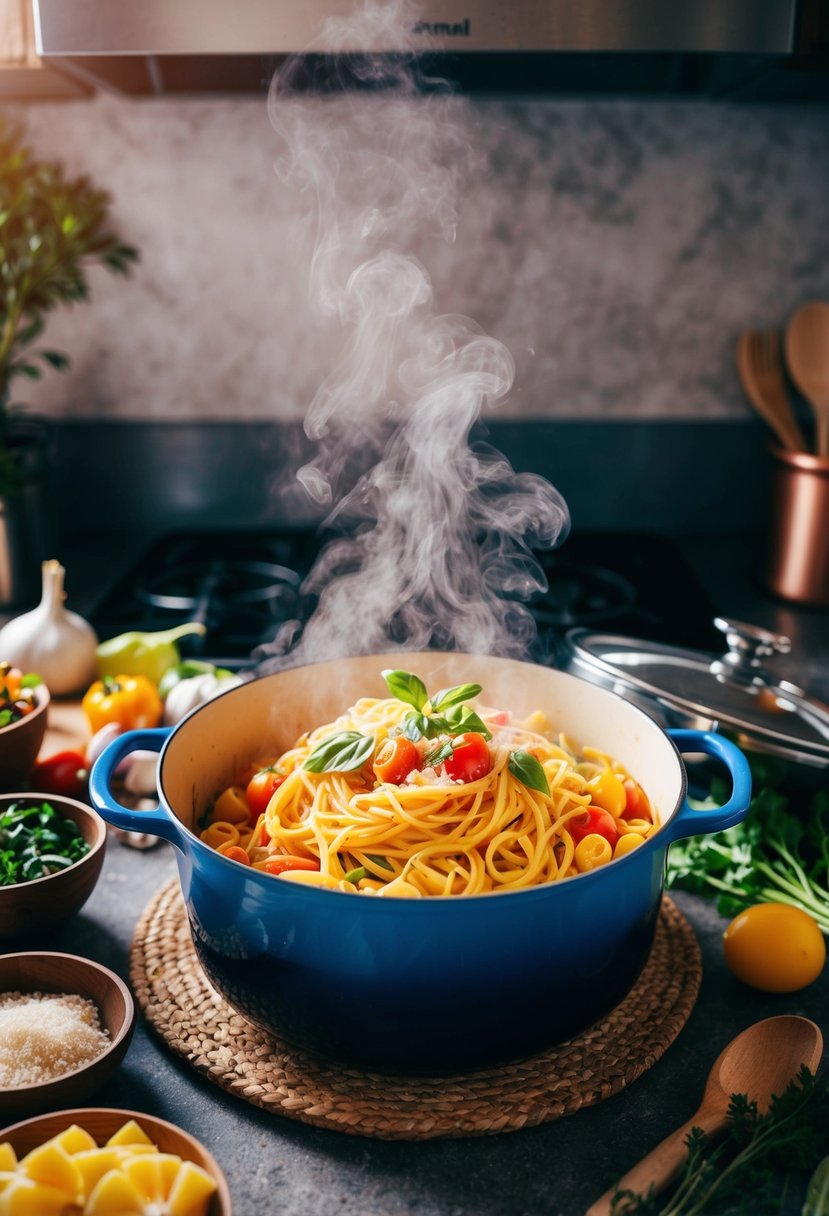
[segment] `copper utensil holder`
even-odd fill
[[[829,459],[772,447],[773,469],[770,501],[771,509],[766,584],[773,593],[789,600],[817,606],[829,606]]]

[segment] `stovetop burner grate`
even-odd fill
[[[253,650],[272,641],[288,621],[306,622],[317,600],[302,589],[322,542],[314,531],[210,531],[174,532],[157,538],[90,614],[98,635],[104,639],[129,629],[156,630],[196,619],[206,626],[206,635],[181,639],[182,656],[206,658],[222,666],[240,668],[250,663]],[[652,534],[573,533],[559,550],[536,555],[548,580],[548,589],[529,604],[539,632],[532,657],[537,661],[556,663],[559,643],[569,627],[586,626],[702,649],[717,649],[713,607],[670,539]]]

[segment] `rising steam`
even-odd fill
[[[338,69],[361,79],[361,91],[302,92],[309,61],[294,58],[273,78],[268,113],[282,145],[276,169],[285,185],[298,191],[316,217],[315,247],[310,268],[310,297],[318,318],[340,331],[341,350],[307,410],[305,430],[317,444],[315,458],[297,474],[307,494],[329,513],[327,521],[341,537],[327,544],[310,576],[308,589],[319,594],[318,607],[299,640],[288,630],[261,657],[259,673],[304,662],[391,649],[438,647],[478,653],[524,656],[535,634],[525,601],[546,583],[530,547],[552,547],[569,525],[567,507],[555,489],[537,475],[516,474],[498,452],[469,444],[470,431],[484,407],[496,406],[511,390],[515,365],[507,348],[463,315],[436,315],[429,273],[413,251],[454,240],[465,174],[475,166],[467,104],[435,80],[423,81],[421,60],[414,49],[390,58],[377,52],[413,43],[414,13],[402,3],[366,3],[354,18],[328,22],[318,50],[370,52],[336,58]]]

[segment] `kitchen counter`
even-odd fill
[[[140,1020],[122,1068],[94,1100],[99,1105],[126,1107],[172,1120],[200,1138],[217,1157],[228,1178],[238,1216],[275,1212],[290,1216],[331,1216],[342,1211],[367,1216],[546,1216],[575,1216],[665,1135],[695,1112],[707,1072],[722,1047],[749,1023],[781,1012],[812,1016],[829,1036],[829,968],[809,989],[787,996],[764,995],[742,987],[724,966],[721,941],[725,923],[711,902],[680,892],[672,896],[693,925],[702,950],[704,971],[700,995],[685,1027],[663,1057],[628,1089],[596,1106],[536,1128],[461,1141],[383,1142],[320,1130],[250,1106],[199,1077],[161,1044]],[[754,578],[750,549],[727,538],[694,538],[685,548],[687,558],[705,584],[718,611],[789,633],[795,645],[791,663],[784,669],[816,695],[829,699],[829,613],[783,607],[764,597]],[[129,948],[136,920],[158,889],[176,872],[171,848],[164,843],[142,853],[110,839],[102,877],[88,904],[74,921],[58,926],[31,947],[70,951],[96,959],[127,976]],[[61,557],[69,572],[70,606],[81,612],[102,553],[88,542]],[[799,1213],[798,1197],[792,1196],[785,1213]],[[105,563],[111,579],[118,573],[112,562]],[[128,561],[121,548],[117,566]]]

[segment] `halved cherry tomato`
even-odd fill
[[[478,780],[486,775],[491,770],[492,758],[485,739],[481,734],[470,732],[454,738],[452,754],[443,763],[446,773],[454,780],[466,783]]]
[[[231,846],[222,850],[224,856],[230,859],[241,863],[245,865],[251,865],[250,857],[245,849],[239,846]]]
[[[268,874],[279,875],[287,871],[295,870],[308,871],[320,871],[319,862],[311,859],[290,855],[284,855],[269,859],[264,863],[263,868]]]
[[[250,779],[245,790],[245,799],[247,803],[253,820],[257,819],[266,809],[274,792],[285,781],[285,774],[274,766],[267,766],[258,770]]]
[[[620,834],[612,815],[602,808],[595,806],[588,806],[585,810],[567,821],[566,827],[576,845],[585,837],[594,834],[601,836],[608,841],[611,849],[615,848]]]
[[[378,783],[401,784],[412,771],[419,767],[419,753],[414,743],[404,735],[397,735],[386,739],[380,746],[373,761],[373,770]]]

